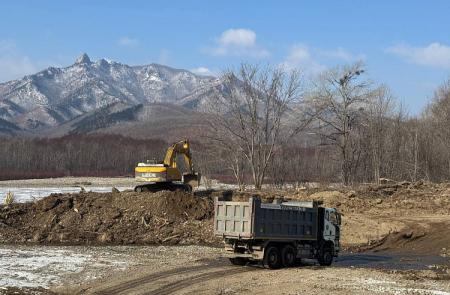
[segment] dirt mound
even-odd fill
[[[450,223],[444,222],[439,223],[433,223],[425,225],[416,224],[412,225],[412,224],[400,231],[391,233],[377,241],[373,241],[368,245],[362,246],[357,249],[359,251],[365,251],[369,250],[374,251],[391,251],[412,252],[420,254],[450,256]]]
[[[450,232],[443,227],[438,231],[431,224],[450,223],[450,184],[438,184],[423,182],[409,183],[405,182],[376,186],[370,186],[330,188],[317,188],[305,190],[282,190],[246,191],[242,192],[221,190],[217,191],[209,190],[196,192],[195,195],[171,192],[146,193],[124,192],[100,193],[54,194],[36,202],[14,204],[9,207],[0,206],[0,243],[84,244],[221,244],[221,240],[213,237],[213,201],[215,197],[227,200],[246,201],[251,197],[259,197],[264,202],[272,202],[276,199],[309,201],[320,200],[327,207],[336,207],[343,215],[342,246],[379,250],[407,249],[421,251],[429,244],[432,252],[444,252],[450,254],[450,241],[442,236],[450,236]],[[412,230],[410,237],[408,232],[404,231]],[[426,235],[421,237],[423,231]]]
[[[287,194],[286,196],[291,199],[306,200],[319,200],[323,201],[323,205],[329,207],[335,207],[345,214],[371,214],[379,216],[404,215],[409,213],[420,214],[450,214],[450,185],[446,183],[439,184],[420,181],[415,183],[403,182],[393,184],[376,186],[372,185],[349,188],[344,187],[337,190],[322,190],[317,192],[296,194],[296,193]]]
[[[53,194],[34,203],[13,204],[9,207],[0,207],[0,243],[26,243],[24,242],[51,244],[191,244],[206,244],[217,243],[212,233],[213,201],[209,198],[204,198],[179,192],[137,193],[133,192],[113,193],[96,193],[91,192],[75,194]]]

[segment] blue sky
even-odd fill
[[[4,1],[0,2],[0,81],[5,81],[33,73],[49,66],[68,66],[84,51],[93,59],[106,58],[130,64],[160,63],[201,73],[218,73],[224,68],[236,66],[242,61],[260,63],[281,64],[302,70],[310,76],[332,66],[364,60],[370,79],[390,86],[394,94],[414,114],[419,113],[432,95],[435,88],[450,76],[450,1],[355,1],[145,1],[44,1]]]

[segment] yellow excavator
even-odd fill
[[[167,149],[165,157],[163,161],[151,161],[149,160],[145,163],[138,163],[137,167],[135,167],[135,180],[138,182],[143,182],[144,184],[136,186],[134,190],[137,192],[142,192],[146,191],[155,192],[164,190],[175,191],[182,191],[191,192],[193,188],[199,186],[200,182],[200,174],[194,171],[190,149],[190,145],[188,140],[184,140],[175,143]],[[177,166],[176,160],[178,155],[183,155],[186,168],[189,172],[182,173]]]

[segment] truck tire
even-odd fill
[[[282,248],[281,254],[283,267],[292,267],[295,265],[296,261],[296,252],[294,247],[290,245],[287,245]]]
[[[244,266],[248,263],[248,259],[240,257],[236,257],[232,258],[229,258],[229,260],[231,263],[231,264],[240,266]]]
[[[330,248],[323,248],[320,252],[318,259],[319,264],[322,266],[329,266],[332,264],[333,260],[333,256],[332,249]]]
[[[265,268],[274,269],[280,268],[282,264],[281,254],[279,249],[277,248],[279,247],[271,246],[266,249],[264,256],[263,263],[263,264]]]

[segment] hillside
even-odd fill
[[[84,53],[76,60],[74,64],[64,68],[51,67],[35,74],[26,76],[22,79],[0,83],[0,135],[40,135],[53,136],[77,133],[85,133],[105,131],[127,133],[136,129],[146,129],[150,123],[158,123],[159,127],[170,128],[176,120],[181,124],[188,122],[197,123],[202,117],[198,112],[204,110],[206,99],[212,95],[221,95],[226,91],[219,79],[213,77],[196,75],[186,70],[176,69],[156,64],[133,66],[103,59],[94,62]],[[153,134],[160,131],[151,130]],[[141,135],[140,131],[135,134]]]
[[[82,115],[61,124],[53,128],[41,131],[41,135],[50,137],[61,136],[69,134],[88,134],[97,133],[120,134],[136,138],[156,138],[161,137],[170,142],[186,136],[186,134],[195,135],[205,126],[204,116],[198,112],[184,107],[166,103],[141,104],[131,105],[120,103],[115,103],[110,105]]]

